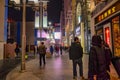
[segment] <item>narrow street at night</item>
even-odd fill
[[[57,56],[55,52],[54,54],[51,58],[47,58],[46,60],[46,64],[45,67],[41,67],[40,69],[39,63],[39,59],[37,54],[36,57],[36,58],[27,62],[26,63],[26,71],[22,73],[20,71],[20,65],[10,72],[7,76],[6,80],[73,80],[72,67],[72,62],[73,61],[69,60],[68,53],[65,53],[62,55]],[[84,72],[84,76],[87,80],[88,70],[88,56],[89,55],[85,54],[83,56],[83,66]],[[111,65],[111,73],[116,76],[117,76],[117,75],[113,67]],[[79,76],[78,75],[77,80],[80,80]]]
[[[0,0],[0,80],[120,80],[120,0]]]

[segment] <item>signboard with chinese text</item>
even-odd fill
[[[115,13],[119,11],[120,11],[120,0],[112,6],[102,13],[95,18],[95,24],[96,24],[102,21]]]

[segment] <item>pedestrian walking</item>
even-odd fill
[[[20,52],[20,49],[18,44],[16,44],[15,53],[16,53],[16,57],[18,57]]]
[[[46,62],[45,58],[46,52],[46,48],[43,41],[42,43],[41,41],[41,44],[38,48],[39,58],[40,68],[42,65],[42,60],[44,65],[42,66],[45,66]]]
[[[107,66],[105,65],[107,65],[106,61],[107,63],[105,56],[105,50],[103,46],[102,45],[102,41],[100,36],[96,35],[95,34],[92,38],[92,45],[90,49],[89,58],[89,63],[88,76],[89,80],[110,80],[110,78],[107,72]]]
[[[51,55],[53,55],[53,51],[54,51],[52,44],[50,47],[50,51]]]
[[[60,45],[60,53],[62,56],[62,49],[63,49],[62,45]]]
[[[81,79],[79,80],[84,80],[83,73],[83,64],[82,60],[83,54],[83,49],[79,41],[79,39],[80,38],[76,37],[75,36],[74,41],[71,45],[69,49],[69,57],[71,61],[72,59],[73,67],[73,79],[76,79],[77,77],[77,63],[79,67],[79,74]]]
[[[59,47],[56,45],[55,47],[56,55],[59,55]]]

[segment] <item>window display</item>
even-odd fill
[[[113,19],[112,19],[113,33],[113,40],[114,44],[113,42],[114,48],[114,56],[120,56],[120,24],[119,17],[120,16],[116,17]]]

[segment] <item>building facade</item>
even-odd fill
[[[112,51],[115,57],[116,56],[120,56],[120,0],[106,0],[103,2],[101,2],[97,4],[96,8],[92,13],[91,27],[92,35],[97,34],[101,36],[104,41],[108,44]]]
[[[74,39],[74,37],[79,37],[81,44],[84,50],[84,52],[88,52],[89,51],[90,43],[90,21],[89,16],[90,18],[88,3],[89,5],[90,0],[84,0],[86,1],[80,0],[64,0],[64,10],[65,22],[64,27],[65,25],[65,35],[64,44],[67,44],[65,45],[70,46]]]
[[[0,16],[0,25],[1,23],[0,32],[0,60],[4,58],[4,44],[6,43],[7,37],[7,14],[8,8],[4,6],[7,5],[8,0],[0,0],[0,8],[1,6],[0,11],[1,11]]]

